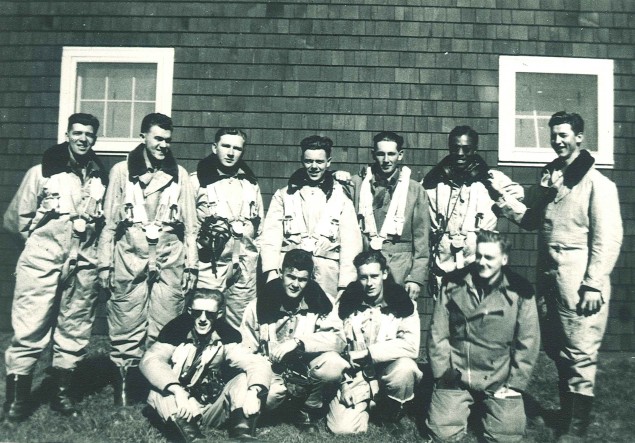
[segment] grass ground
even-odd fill
[[[81,377],[81,416],[76,418],[64,418],[51,411],[45,403],[48,387],[44,362],[47,356],[43,356],[34,380],[34,399],[40,403],[30,418],[22,424],[0,423],[0,441],[35,442],[167,442],[165,436],[155,428],[143,414],[143,404],[125,408],[115,408],[112,403],[112,388],[108,385],[107,376],[110,366],[107,356],[107,342],[104,336],[95,336],[92,341],[89,357],[78,372]],[[635,378],[635,356],[624,354],[602,354],[600,360],[596,403],[588,441],[601,442],[635,442],[635,386],[632,382]],[[321,423],[319,434],[310,436],[303,435],[292,426],[284,423],[265,424],[258,429],[260,440],[280,443],[308,443],[328,441],[345,443],[384,442],[413,442],[423,440],[420,430],[425,412],[425,383],[418,399],[414,400],[409,416],[404,419],[404,433],[398,438],[389,434],[385,429],[371,424],[368,434],[360,436],[332,436]],[[528,414],[533,415],[544,409],[548,410],[558,408],[555,367],[545,355],[541,354],[528,391],[531,395],[528,399]],[[539,421],[531,420],[524,442],[549,442],[554,440],[551,429]],[[209,441],[222,441],[226,439],[226,431],[208,430],[207,434]],[[5,351],[11,336],[0,333],[0,351]],[[477,442],[475,433],[470,431],[463,441],[469,443]],[[0,382],[0,398],[4,398],[4,382]],[[3,381],[5,376],[3,367],[1,375]]]

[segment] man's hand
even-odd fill
[[[601,293],[602,292],[581,288],[579,292],[580,296],[579,309],[579,314],[586,316],[590,316],[598,312],[601,308],[604,302]]]
[[[176,384],[169,387],[169,391],[174,395],[176,406],[176,417],[188,421],[201,414],[200,406],[196,400],[190,397],[186,390],[181,386]]]
[[[340,403],[347,407],[352,407],[355,405],[352,384],[345,381],[341,384],[340,389]]]
[[[369,356],[369,353],[367,349],[363,350],[349,351],[349,361],[351,365],[354,369],[361,367],[361,362]]]
[[[247,391],[243,405],[243,412],[246,418],[247,418],[259,412],[261,408],[261,402],[258,396],[260,392],[259,388],[256,386],[251,386]]]
[[[418,283],[414,282],[406,282],[404,286],[409,295],[411,299],[412,300],[416,300],[419,296],[421,291],[421,287]]]
[[[270,359],[272,363],[278,363],[289,353],[293,351],[298,347],[298,343],[295,340],[291,339],[287,340],[276,347],[270,353]]]
[[[110,280],[111,270],[109,269],[103,269],[99,271],[98,276],[98,281],[100,285],[103,289],[110,290],[111,288]]]
[[[351,175],[348,171],[339,170],[334,172],[334,178],[338,181],[347,183],[351,181]]]
[[[196,287],[198,276],[198,270],[193,269],[189,268],[186,268],[183,273],[182,284],[182,288],[185,294],[191,291],[193,291]]]

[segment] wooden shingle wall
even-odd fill
[[[38,162],[42,151],[56,141],[60,64],[63,46],[152,46],[175,47],[173,114],[176,124],[174,151],[190,171],[206,153],[216,128],[228,125],[245,127],[249,136],[247,159],[260,178],[266,201],[298,165],[298,141],[316,132],[330,136],[336,144],[333,167],[353,171],[369,159],[368,148],[372,135],[381,130],[395,130],[406,136],[407,148],[406,160],[418,179],[444,156],[447,133],[457,124],[470,124],[482,135],[480,151],[491,166],[497,163],[498,111],[498,56],[509,55],[606,58],[615,59],[615,169],[603,171],[619,185],[625,231],[623,250],[615,272],[610,324],[603,348],[610,350],[635,350],[635,275],[635,191],[635,154],[632,150],[635,140],[635,2],[626,0],[379,0],[194,2],[185,0],[108,2],[27,1],[0,2],[0,187],[0,211],[4,211],[27,168]],[[13,286],[12,275],[19,250],[6,234],[0,234],[0,327],[7,330]],[[532,280],[536,237],[503,222],[500,229],[511,232],[514,242],[513,263]],[[535,183],[538,176],[538,168],[503,167],[499,168],[524,185]],[[429,312],[430,300],[423,300],[420,308]],[[106,158],[110,165],[120,158]]]

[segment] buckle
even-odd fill
[[[156,244],[158,242],[159,234],[159,233],[161,229],[158,225],[154,224],[149,224],[143,227],[145,232],[148,242],[152,244]]]

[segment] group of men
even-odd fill
[[[610,291],[609,275],[619,255],[622,231],[616,186],[594,168],[592,155],[581,149],[585,124],[579,114],[560,112],[550,118],[551,144],[559,158],[545,167],[540,184],[527,192],[501,172],[490,169],[478,153],[478,133],[468,126],[456,126],[448,136],[449,154],[418,183],[404,164],[404,137],[386,130],[373,137],[372,163],[355,175],[330,170],[332,142],[327,136],[313,135],[301,141],[301,166],[274,195],[266,215],[257,179],[243,159],[247,135],[237,128],[218,129],[210,153],[190,176],[176,161],[171,150],[173,120],[159,112],[147,115],[141,123],[141,143],[108,173],[92,150],[100,124],[93,115],[78,113],[69,118],[66,142],[46,150],[41,164],[30,168],[4,217],[5,228],[22,236],[26,243],[17,265],[12,318],[14,337],[6,352],[7,386],[4,413],[13,422],[27,418],[33,371],[41,352],[52,342],[54,393],[50,406],[64,415],[78,415],[72,391],[74,370],[86,353],[97,302],[98,284],[110,292],[107,308],[111,359],[117,369],[114,382],[115,404],[127,406],[130,372],[139,369],[152,386],[147,403],[187,441],[202,440],[201,427],[227,425],[231,437],[251,438],[259,413],[279,409],[290,412],[292,422],[305,431],[316,431],[317,421],[325,415],[327,427],[336,434],[365,432],[372,412],[383,424],[398,430],[405,403],[411,400],[422,374],[418,366],[420,326],[416,302],[426,281],[435,304],[427,353],[435,380],[427,424],[430,438],[437,442],[456,439],[466,431],[470,404],[482,404],[484,437],[496,441],[516,441],[524,434],[523,394],[537,357],[542,329],[547,353],[557,364],[561,402],[561,437],[583,437],[589,424],[598,349],[606,326]],[[531,283],[508,269],[510,242],[495,230],[498,216],[504,216],[526,229],[539,229],[538,310]],[[266,283],[258,285],[258,259]]]

